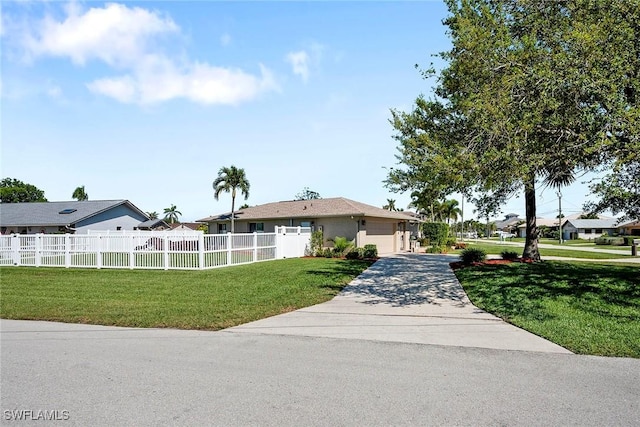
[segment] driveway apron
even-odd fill
[[[426,344],[557,353],[570,353],[568,350],[540,337],[509,324],[473,305],[450,268],[451,257],[440,255],[414,254],[396,254],[381,259],[346,286],[340,294],[330,301],[295,311],[242,325],[224,330],[236,333],[290,335]]]

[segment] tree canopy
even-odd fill
[[[249,196],[250,184],[246,176],[244,169],[238,168],[233,165],[229,167],[223,167],[219,170],[217,178],[213,181],[214,197],[217,201],[221,192],[230,192],[232,197],[231,214],[231,232],[234,233],[235,215],[235,200],[238,189],[241,195],[244,195],[245,201]]]
[[[83,186],[77,187],[74,191],[71,197],[79,201],[84,201],[88,200],[88,195],[85,191],[85,189],[84,184]]]
[[[44,192],[33,185],[25,183],[17,179],[8,177],[1,180],[0,183],[0,202],[5,203],[37,202],[48,202],[44,195]]]
[[[179,222],[179,218],[182,214],[173,203],[169,208],[165,208],[164,211],[165,217],[164,215],[164,220],[172,224],[175,223]]]
[[[542,2],[535,0],[446,0],[450,15],[444,22],[452,41],[452,49],[439,55],[448,63],[438,76],[433,98],[418,97],[411,113],[392,110],[392,122],[399,143],[398,168],[391,169],[385,184],[394,191],[412,190],[439,200],[454,192],[462,192],[484,202],[483,211],[494,211],[497,203],[524,189],[527,224],[527,237],[523,257],[538,260],[535,192],[537,184],[559,187],[572,183],[578,172],[625,165],[637,159],[640,146],[638,141],[640,72],[640,0],[595,2],[588,0],[568,0],[560,2]],[[431,69],[423,72],[426,78],[435,75]]]
[[[306,200],[321,199],[320,193],[310,190],[309,187],[304,187],[304,188],[301,192],[296,194],[295,196],[295,200]]]

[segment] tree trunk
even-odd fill
[[[536,223],[536,205],[535,182],[535,176],[533,174],[527,183],[525,183],[525,199],[526,221],[526,239],[522,258],[526,259],[530,259],[536,262],[541,261],[538,245],[538,229]]]
[[[234,231],[234,226],[235,208],[235,190],[233,195],[232,193],[232,198],[231,217],[231,232],[233,235]]]

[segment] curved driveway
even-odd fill
[[[440,255],[412,254],[397,254],[382,258],[349,284],[338,296],[328,302],[228,329],[235,333],[293,335],[458,346],[511,350],[521,350],[560,353],[570,353],[566,349],[505,322],[500,319],[477,308],[470,301],[449,266],[452,257]]]

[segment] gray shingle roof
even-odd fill
[[[255,220],[301,218],[309,218],[345,216],[364,216],[405,220],[416,220],[410,213],[391,211],[341,197],[339,198],[316,199],[310,200],[273,202],[236,211],[236,218],[240,220]],[[224,221],[230,219],[230,213],[225,213],[197,220],[203,222]]]
[[[93,201],[38,202],[30,203],[0,203],[0,225],[4,227],[15,226],[13,227],[26,226],[66,226],[71,224],[75,224],[90,217],[123,204],[127,204],[133,209],[140,212],[142,215],[146,215],[127,200],[97,200]],[[76,210],[67,214],[59,213],[65,209]]]
[[[608,218],[606,219],[568,219],[564,224],[569,223],[574,227],[578,229],[594,229],[617,228],[618,218]]]

